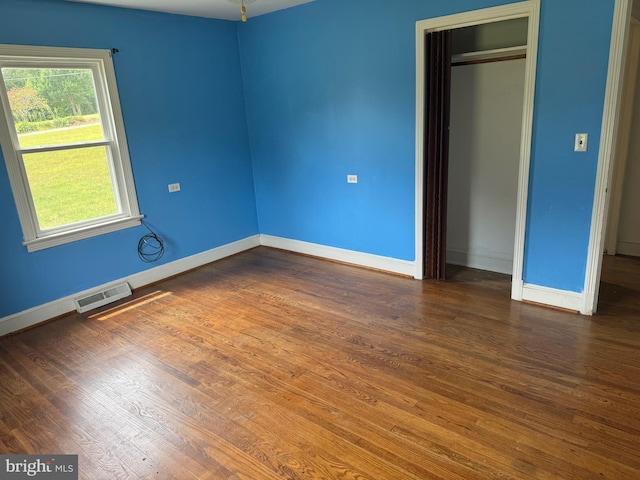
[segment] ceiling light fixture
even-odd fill
[[[246,22],[248,17],[247,16],[247,12],[246,5],[249,5],[255,2],[257,0],[227,0],[231,3],[236,5],[240,5],[240,10],[241,16],[240,18],[242,22]]]

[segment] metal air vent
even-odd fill
[[[76,306],[76,310],[81,313],[100,307],[131,295],[132,292],[128,283],[122,283],[108,288],[108,289],[92,293],[86,295],[75,299]]]

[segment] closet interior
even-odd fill
[[[521,144],[528,18],[508,20],[452,30],[452,51],[450,125],[447,200],[446,263],[507,274],[512,274],[513,263],[520,149]]]

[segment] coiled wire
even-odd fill
[[[141,260],[147,263],[155,262],[159,260],[163,257],[165,250],[163,240],[154,232],[150,228],[145,222],[141,222],[150,232],[141,238],[138,243],[138,255]]]

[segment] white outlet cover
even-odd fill
[[[350,183],[357,184],[358,182],[358,176],[356,175],[347,175],[347,182]]]
[[[168,189],[170,193],[179,192],[181,188],[179,183],[173,183],[175,184],[170,184],[168,185]]]

